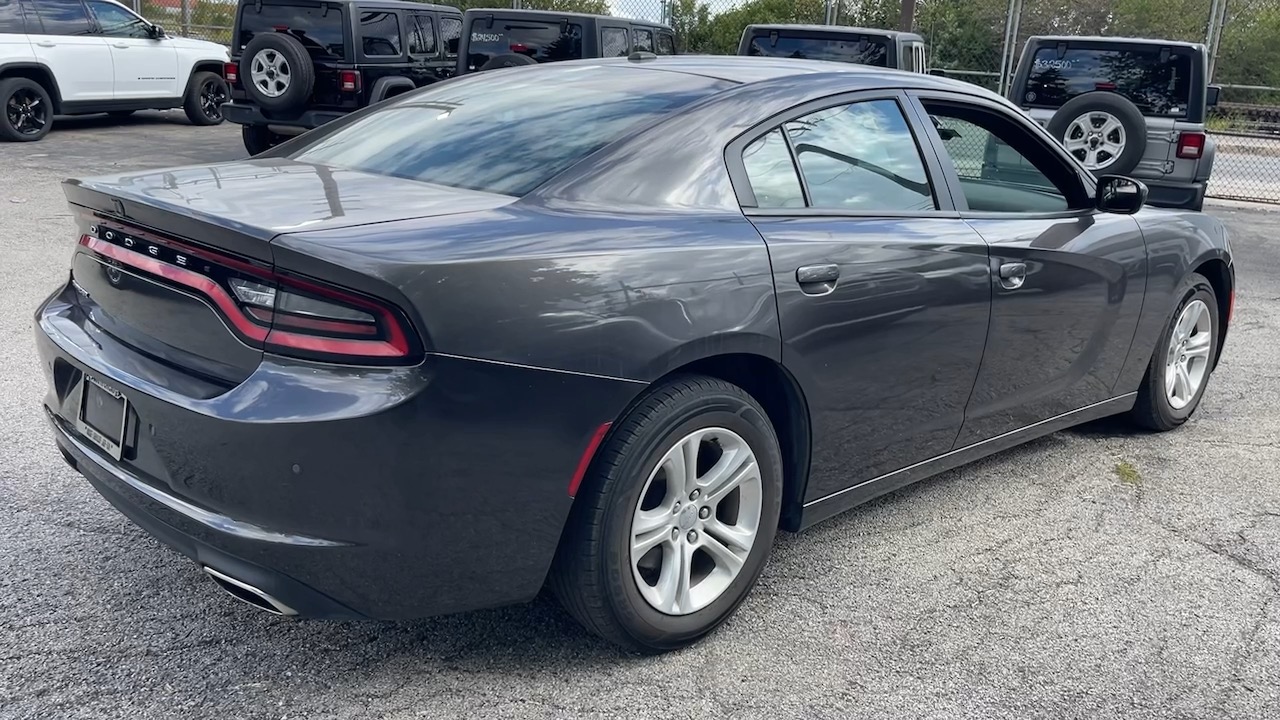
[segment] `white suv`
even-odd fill
[[[183,108],[191,122],[200,126],[221,123],[220,105],[227,99],[227,88],[222,76],[229,55],[223,45],[192,39],[168,37],[163,30],[113,0],[0,0],[0,140],[29,141],[41,139],[50,129],[54,115],[72,115],[104,112],[122,116],[141,109]]]

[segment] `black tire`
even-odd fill
[[[495,56],[481,66],[479,69],[481,71],[537,64],[537,60],[525,55],[517,53],[506,53]]]
[[[242,140],[246,149],[251,156],[255,156],[271,149],[288,139],[269,130],[267,126],[257,125],[242,125]]]
[[[1219,348],[1221,319],[1215,293],[1207,278],[1193,272],[1183,281],[1175,295],[1177,302],[1159,338],[1140,388],[1135,406],[1131,412],[1131,418],[1139,427],[1158,432],[1165,432],[1181,426],[1196,410],[1209,383]],[[1186,307],[1197,300],[1207,305],[1210,325],[1207,363],[1203,380],[1185,407],[1175,408],[1166,395],[1167,363],[1171,341],[1178,321]]]
[[[47,135],[52,126],[54,113],[52,101],[47,91],[39,84],[27,78],[15,77],[0,81],[0,139],[15,142],[27,142],[40,140]],[[15,101],[19,107],[10,107],[11,100]]]
[[[244,49],[239,68],[239,75],[247,93],[254,102],[266,109],[278,111],[290,110],[305,104],[311,96],[315,81],[315,71],[313,62],[306,48],[298,39],[283,33],[261,33],[253,37]],[[288,68],[287,86],[282,93],[273,97],[263,92],[253,81],[252,68],[259,53],[277,52]]]
[[[188,119],[193,125],[202,126],[218,125],[224,121],[219,107],[229,99],[228,87],[224,79],[218,74],[207,71],[194,72],[189,82],[184,101],[184,111]]]
[[[1061,106],[1048,123],[1047,129],[1056,139],[1065,144],[1067,133],[1073,121],[1089,112],[1098,111],[1109,113],[1119,121],[1125,134],[1125,146],[1115,160],[1106,166],[1094,171],[1101,174],[1125,175],[1134,169],[1146,151],[1148,137],[1146,120],[1136,105],[1121,95],[1104,91],[1096,91],[1077,96]],[[1084,161],[1080,154],[1076,154],[1077,159]]]
[[[625,648],[648,653],[662,652],[690,645],[715,629],[732,614],[754,586],[768,558],[778,525],[783,485],[781,452],[774,430],[761,406],[741,388],[714,378],[690,375],[651,390],[612,430],[597,453],[577,497],[551,572],[549,585],[568,613],[587,629]],[[756,537],[738,574],[718,597],[701,609],[686,615],[663,614],[642,597],[630,561],[631,522],[650,473],[677,442],[695,430],[711,427],[727,428],[745,441],[756,457],[761,479],[761,512]]]

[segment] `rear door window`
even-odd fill
[[[652,52],[654,48],[653,34],[651,30],[638,28],[634,30],[634,48],[638,51],[643,51]]]
[[[475,70],[499,55],[518,54],[530,57],[540,62],[582,59],[583,25],[575,23],[557,23],[496,18],[490,26],[488,18],[477,18],[471,23],[467,63],[469,69]]]
[[[659,33],[657,36],[657,54],[662,55],[675,55],[676,53],[674,40],[673,36],[667,33]]]
[[[808,192],[811,207],[841,211],[920,211],[937,209],[922,157],[904,115],[896,101],[886,99],[859,102],[818,111],[784,124],[783,129],[789,139]]]
[[[440,24],[441,39],[444,45],[446,57],[451,58],[456,58],[458,53],[458,48],[461,35],[462,23],[461,19],[456,17],[441,17]]]
[[[415,13],[412,17],[413,22],[410,27],[410,41],[409,54],[423,56],[434,56],[437,52],[437,43],[433,18],[429,15]]]
[[[772,32],[752,38],[748,51],[748,55],[834,61],[883,67],[888,67],[889,47],[883,38],[836,37],[816,35],[798,35]]]
[[[28,12],[34,9],[43,27],[43,35],[89,35],[93,33],[93,27],[88,13],[81,0],[34,0],[27,3]],[[35,27],[31,27],[31,32],[39,34]]]
[[[601,39],[602,57],[614,57],[625,56],[629,54],[630,43],[627,30],[624,28],[606,27],[601,29]]]
[[[1080,94],[1100,90],[1116,92],[1130,100],[1146,115],[1174,117],[1185,117],[1191,97],[1192,53],[1187,50],[1153,45],[1119,49],[1096,49],[1067,45],[1060,53],[1057,45],[1041,47],[1033,54],[1026,84],[1019,100],[1027,106],[1057,108]]]
[[[26,28],[22,9],[18,0],[0,0],[0,34],[26,34]]]
[[[394,57],[402,55],[398,17],[395,12],[382,10],[360,12],[360,30],[362,53],[368,57]]]
[[[249,3],[242,6],[237,52],[241,51],[258,33],[285,32],[300,40],[313,57],[329,59],[334,58],[345,59],[345,51],[342,11],[331,3],[322,8],[320,4],[302,1],[283,4],[265,2],[260,5]]]

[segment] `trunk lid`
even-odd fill
[[[338,228],[496,208],[514,201],[513,197],[439,186],[421,182],[271,158],[239,162],[67,181],[63,189],[77,216],[80,240],[72,264],[72,275],[87,322],[147,356],[231,388],[249,376],[261,362],[263,342],[274,321],[251,316],[234,284],[246,280],[272,287],[275,263],[271,241],[281,233]]]

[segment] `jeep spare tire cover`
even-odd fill
[[[1147,145],[1147,127],[1145,119],[1135,104],[1121,95],[1105,91],[1097,91],[1080,95],[1063,104],[1048,123],[1047,129],[1074,156],[1091,171],[1101,174],[1125,174],[1133,170],[1145,153]]]
[[[479,69],[481,71],[535,64],[537,64],[537,60],[526,55],[515,53],[498,54],[483,64]]]
[[[246,46],[241,58],[239,78],[251,99],[263,108],[277,111],[293,109],[305,104],[311,96],[315,80],[314,65],[306,47],[297,39],[282,32],[256,34]]]

